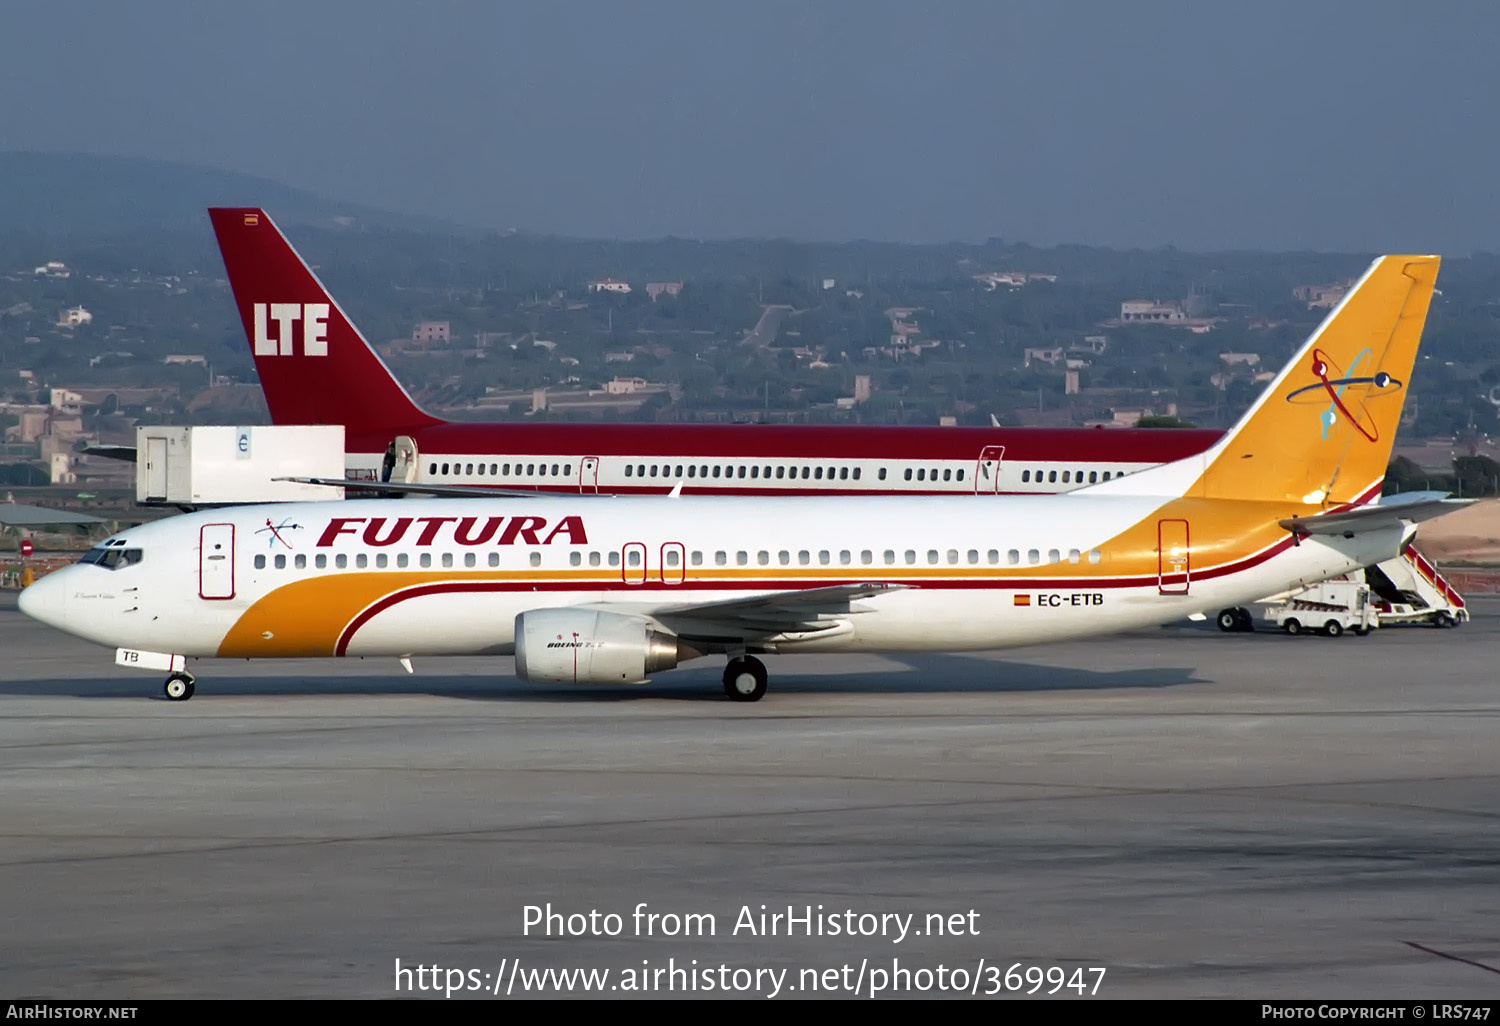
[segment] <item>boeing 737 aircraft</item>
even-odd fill
[[[762,652],[976,650],[1072,639],[1170,622],[1201,611],[1233,607],[1396,556],[1421,521],[1449,508],[1430,493],[1371,505],[1379,494],[1439,265],[1435,256],[1389,256],[1378,259],[1234,428],[1206,453],[1067,493],[993,498],[877,496],[852,506],[830,497],[679,497],[367,500],[229,508],[174,517],[123,532],[21,593],[25,614],[117,651],[117,663],[168,670],[167,696],[186,699],[195,691],[186,658],[515,654],[516,674],[527,681],[630,685],[701,654],[726,654],[725,691],[733,700],[757,701],[767,688]]]
[[[1037,493],[1067,490],[1203,452],[1221,436],[1218,431],[815,426],[510,423],[500,424],[445,422],[420,409],[263,210],[256,208],[214,208],[209,212],[274,424],[343,424],[352,478],[446,487],[663,495],[680,483],[687,494],[842,494]]]
[[[265,212],[257,208],[214,208],[209,213],[275,424],[332,423],[346,426],[348,489],[395,481],[395,490],[442,495],[548,492],[663,495],[675,488],[690,494],[824,495],[1053,493],[1070,491],[1203,452],[1222,437],[1218,431],[897,427],[527,424],[448,423],[419,409]],[[1224,630],[1251,630],[1254,617],[1246,608],[1220,610],[1216,618]]]

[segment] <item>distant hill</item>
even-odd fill
[[[252,175],[180,163],[89,154],[0,152],[0,230],[69,235],[165,229],[196,229],[207,225],[206,208],[213,205],[258,206],[271,210],[280,225],[310,224],[332,226],[337,218],[353,218],[360,226],[421,230],[454,228],[432,219],[397,214],[333,200]]]

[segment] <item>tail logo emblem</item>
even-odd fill
[[[1328,407],[1320,416],[1323,439],[1327,440],[1340,415],[1371,443],[1379,441],[1378,425],[1366,407],[1369,400],[1398,392],[1404,384],[1383,371],[1370,376],[1356,376],[1361,363],[1373,355],[1370,349],[1361,350],[1346,374],[1339,370],[1322,350],[1315,348],[1312,353],[1311,373],[1318,379],[1316,383],[1299,388],[1286,395],[1286,401],[1300,403],[1321,403],[1325,397],[1330,401]]]
[[[302,354],[310,357],[328,355],[328,322],[331,308],[329,303],[254,303],[252,312],[253,326],[253,352],[255,356],[292,356],[295,351],[296,324],[301,324]],[[272,334],[270,328],[273,322],[277,327],[276,334]]]
[[[302,530],[302,525],[294,523],[289,519],[283,519],[281,523],[275,525],[269,518],[265,520],[265,527],[257,530],[255,534],[268,534],[268,547],[273,549],[277,541],[290,550],[294,547],[281,535],[281,531]]]

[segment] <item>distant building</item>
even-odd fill
[[[421,322],[413,332],[412,341],[420,343],[447,343],[451,339],[450,322]]]
[[[1062,347],[1044,347],[1042,348],[1028,348],[1024,350],[1024,365],[1029,366],[1035,361],[1055,366],[1059,361],[1064,359],[1064,351]]]
[[[589,281],[587,288],[589,292],[595,293],[602,292],[608,292],[622,294],[627,294],[631,291],[631,287],[626,281],[611,278]]]
[[[50,261],[45,264],[34,269],[34,275],[55,278],[70,278],[71,272],[62,261]]]
[[[853,398],[855,403],[867,403],[871,397],[871,376],[867,374],[855,375],[854,393]]]
[[[1306,303],[1308,309],[1331,308],[1336,305],[1353,284],[1352,278],[1338,282],[1325,284],[1296,286],[1292,291],[1295,298]]]
[[[1130,323],[1141,322],[1170,322],[1186,320],[1188,315],[1178,303],[1164,303],[1148,300],[1129,300],[1122,302],[1120,318],[1122,322]]]
[[[61,315],[57,323],[59,327],[73,328],[92,323],[93,315],[83,307],[70,308]]]
[[[647,380],[639,377],[623,378],[616,377],[605,384],[605,392],[612,395],[631,394],[649,387]]]
[[[1258,354],[1250,353],[1232,353],[1220,353],[1219,356],[1224,363],[1232,365],[1241,364],[1247,367],[1254,367],[1259,364],[1260,358]]]
[[[72,454],[65,452],[52,452],[49,461],[50,483],[56,485],[76,483],[76,476],[73,470],[75,458]]]
[[[1080,390],[1080,376],[1078,370],[1070,369],[1065,372],[1065,395],[1072,395],[1078,394]]]
[[[207,365],[207,360],[205,356],[196,354],[173,354],[165,357],[163,363],[170,365],[176,364],[185,365]]]
[[[825,278],[821,280],[821,286],[822,290],[829,290],[834,288],[836,284],[836,279],[832,278]]]
[[[1040,281],[1056,282],[1058,275],[1013,271],[989,272],[973,275],[973,279],[984,285],[991,291],[1002,285],[1011,288],[1020,288],[1031,282]]]
[[[645,288],[648,295],[654,303],[662,293],[675,297],[679,295],[684,287],[684,283],[680,281],[673,282],[650,282],[646,284]],[[623,291],[629,292],[628,284]]]
[[[80,393],[69,389],[55,387],[50,390],[50,405],[53,410],[77,413],[81,408],[83,397]]]

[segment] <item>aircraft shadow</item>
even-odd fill
[[[265,663],[256,675],[238,675],[236,661],[200,661],[189,666],[198,678],[197,699],[218,696],[384,696],[417,695],[495,702],[599,703],[649,700],[692,701],[725,701],[720,682],[722,659],[697,660],[677,670],[661,673],[648,684],[631,687],[527,684],[511,676],[511,660],[497,656],[494,675],[423,673],[419,659],[417,674],[320,674],[315,666],[302,661],[288,665],[285,676],[264,674]],[[1054,667],[960,655],[925,654],[883,659],[864,672],[826,672],[829,656],[810,657],[799,672],[799,657],[767,658],[771,679],[766,701],[781,695],[904,694],[925,695],[1151,689],[1213,683],[1188,667],[1159,667],[1105,671]],[[118,676],[65,680],[0,680],[0,696],[147,697],[166,702],[156,676],[124,671]]]

